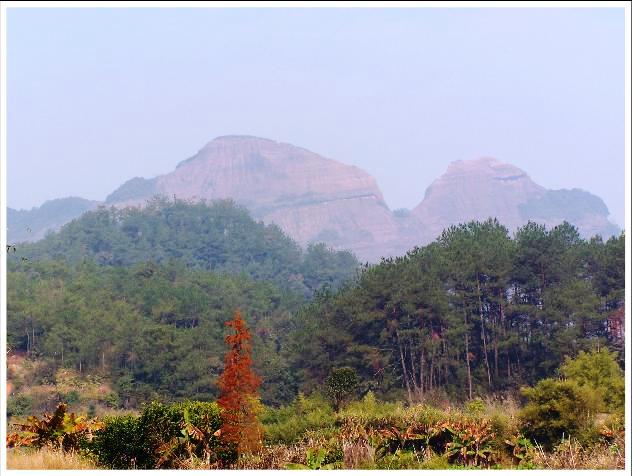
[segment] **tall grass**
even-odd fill
[[[7,450],[7,469],[24,470],[57,470],[78,469],[82,470],[99,468],[93,462],[79,454],[44,448],[38,450],[30,449],[15,448]]]
[[[623,435],[618,435],[612,443],[601,442],[585,448],[577,439],[571,438],[566,438],[550,452],[546,452],[537,444],[533,461],[538,468],[549,469],[625,469],[625,453],[624,446],[625,444]]]

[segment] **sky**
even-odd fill
[[[30,9],[8,8],[7,23],[7,195],[10,208],[31,208],[53,198],[77,196],[100,201],[125,181],[136,176],[148,178],[169,172],[217,136],[236,134],[254,135],[300,146],[324,156],[362,168],[375,177],[390,209],[413,208],[422,200],[426,188],[455,160],[492,156],[524,169],[534,181],[548,188],[582,188],[603,198],[614,222],[623,227],[625,210],[624,101],[624,8],[592,9],[529,8],[301,9],[200,8],[136,9]]]

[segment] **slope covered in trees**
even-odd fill
[[[8,268],[8,340],[10,347],[46,363],[42,374],[50,378],[58,368],[73,368],[82,374],[99,373],[111,380],[123,407],[151,399],[216,398],[224,335],[223,323],[240,307],[253,334],[255,371],[262,376],[262,401],[268,405],[291,401],[299,388],[307,392],[321,388],[333,368],[350,367],[358,373],[362,391],[371,389],[383,398],[415,400],[431,392],[444,392],[458,400],[519,387],[553,375],[566,356],[605,345],[623,355],[624,238],[582,240],[573,226],[565,224],[549,230],[530,222],[512,238],[497,221],[475,222],[447,229],[435,243],[410,251],[406,256],[368,267],[338,290],[333,288],[351,273],[343,264],[349,256],[314,246],[304,254],[275,229],[252,221],[243,211],[226,202],[209,206],[162,202],[141,210],[101,210],[88,214],[40,243],[21,248]],[[293,286],[300,282],[304,296],[321,287],[309,303]],[[29,261],[19,261],[19,253],[29,256]]]
[[[92,450],[103,467],[134,467],[144,460],[147,467],[211,467],[210,455],[225,455],[237,441],[220,437],[231,423],[212,401],[245,384],[237,407],[252,403],[247,426],[255,444],[262,435],[254,414],[260,411],[265,447],[246,452],[226,467],[325,468],[568,467],[564,434],[584,446],[580,468],[621,468],[623,373],[624,238],[582,240],[573,226],[565,223],[551,230],[529,222],[512,238],[497,221],[475,222],[446,229],[436,242],[365,268],[339,288],[341,255],[317,246],[299,254],[291,269],[283,251],[277,260],[265,261],[267,240],[248,242],[253,234],[276,231],[251,221],[229,202],[209,206],[159,202],[144,210],[97,210],[41,243],[12,252],[8,278],[8,347],[28,364],[28,372],[8,371],[14,390],[7,407],[11,418],[53,409],[60,400],[95,415],[140,409],[140,415],[109,416],[100,423]],[[197,239],[185,233],[204,221],[196,233],[211,233],[205,261],[194,259],[205,247],[185,247]],[[238,308],[245,318],[226,339],[225,323]],[[258,381],[260,375],[262,408],[254,397]],[[29,435],[14,434],[11,441],[18,446]],[[546,449],[534,456],[532,439]],[[175,257],[172,239],[185,251]],[[237,242],[221,241],[225,229]],[[237,251],[250,254],[250,268]],[[478,449],[454,451],[474,443]],[[224,362],[225,341],[232,345]],[[420,451],[422,439],[432,451]],[[253,374],[243,378],[252,361]],[[235,355],[245,350],[241,364]],[[302,271],[300,279],[287,272]],[[474,442],[472,432],[484,439]]]
[[[310,245],[305,252],[277,227],[254,221],[246,210],[229,201],[207,203],[170,202],[163,199],[155,199],[142,208],[103,208],[87,213],[63,227],[60,231],[36,243],[21,246],[18,254],[31,260],[52,259],[75,264],[89,257],[100,265],[124,266],[151,261],[159,264],[174,259],[192,268],[235,274],[243,273],[253,279],[273,282],[279,287],[309,296],[322,285],[337,287],[346,280],[355,275],[358,262],[350,252],[332,252],[322,244]]]
[[[57,262],[27,262],[9,274],[8,305],[8,343],[10,350],[23,352],[45,364],[38,372],[42,380],[52,382],[58,368],[73,369],[83,375],[101,375],[111,380],[121,406],[128,408],[155,398],[170,400],[193,398],[207,400],[218,396],[217,379],[223,369],[224,325],[237,307],[243,309],[254,335],[256,371],[264,378],[263,398],[266,403],[281,403],[294,397],[296,387],[284,359],[279,352],[282,338],[286,331],[291,310],[297,308],[301,301],[295,296],[284,293],[270,283],[254,281],[244,276],[236,276],[186,269],[183,265],[174,263],[166,265],[145,264],[129,267],[102,267],[90,262],[73,266]]]
[[[583,241],[574,227],[565,223],[551,230],[532,223],[522,227],[512,240],[505,228],[494,221],[476,222],[447,229],[435,243],[413,250],[404,257],[386,260],[365,270],[356,282],[336,292],[319,293],[300,313],[295,331],[289,340],[291,364],[300,373],[302,389],[308,391],[319,387],[333,367],[349,366],[358,371],[365,389],[371,389],[387,397],[415,400],[430,392],[443,391],[458,400],[519,387],[553,375],[566,356],[606,344],[623,358],[623,340],[617,322],[624,296],[624,235],[603,242],[600,238]]]

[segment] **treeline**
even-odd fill
[[[20,244],[8,256],[8,344],[13,351],[25,353],[43,363],[37,382],[52,381],[58,367],[73,368],[82,375],[98,373],[112,381],[119,405],[129,408],[149,399],[214,399],[218,393],[216,380],[223,367],[224,325],[236,309],[241,309],[254,333],[256,369],[265,381],[261,396],[266,404],[289,402],[296,395],[296,382],[281,351],[290,327],[291,315],[319,288],[335,289],[357,273],[358,263],[352,253],[331,251],[322,244],[309,246],[305,252],[276,226],[254,221],[245,210],[226,200],[209,204],[155,199],[142,209],[101,208],[87,213],[35,244]]]
[[[575,356],[580,351],[606,346],[618,352],[619,364],[623,366],[623,311],[625,262],[624,235],[603,242],[599,237],[583,241],[574,227],[566,223],[549,230],[532,222],[524,226],[511,238],[506,229],[493,219],[483,223],[474,222],[445,230],[438,240],[427,246],[414,249],[404,257],[384,260],[378,265],[365,269],[357,281],[336,292],[321,292],[299,312],[296,329],[287,341],[292,368],[300,373],[301,389],[308,392],[319,387],[333,367],[350,366],[358,372],[365,387],[386,397],[416,400],[431,392],[443,392],[459,400],[498,391],[511,390],[553,375],[566,356]]]
[[[191,268],[231,274],[244,274],[256,280],[274,282],[278,287],[310,297],[320,286],[327,285],[336,288],[354,275],[359,264],[352,253],[331,251],[323,244],[310,245],[305,251],[275,225],[265,225],[252,219],[248,211],[229,200],[193,203],[180,200],[172,201],[157,197],[142,208],[102,208],[85,214],[65,226],[57,233],[51,233],[44,239],[34,244],[21,244],[10,258],[17,264],[22,257],[31,260],[53,259],[69,263],[79,263],[87,258],[106,266],[127,266],[150,261],[160,264],[175,259]]]
[[[72,266],[59,262],[25,262],[20,268],[9,273],[8,300],[8,346],[14,351],[22,351],[45,363],[41,377],[50,380],[59,367],[72,368],[84,375],[100,374],[112,380],[122,407],[129,408],[151,399],[174,400],[187,398],[211,401],[218,396],[217,379],[223,368],[225,323],[237,308],[242,310],[254,335],[256,371],[264,378],[263,402],[277,404],[291,400],[296,392],[296,385],[280,349],[289,328],[290,312],[297,309],[301,302],[296,296],[281,291],[271,283],[255,281],[245,276],[235,276],[188,269],[180,262],[161,265],[148,263],[131,267],[104,267],[88,262]]]
[[[40,382],[50,381],[59,367],[73,368],[83,375],[98,373],[111,380],[121,406],[129,408],[147,400],[212,399],[218,397],[217,380],[222,368],[224,324],[240,308],[253,334],[255,370],[263,379],[261,393],[264,404],[276,405],[292,401],[299,389],[308,393],[321,387],[333,368],[352,367],[358,375],[362,392],[372,390],[383,399],[417,399],[436,391],[458,400],[519,387],[553,375],[566,356],[604,346],[616,352],[623,367],[624,238],[582,240],[574,227],[566,223],[550,230],[530,222],[513,236],[494,220],[448,228],[436,242],[357,272],[357,261],[350,253],[330,251],[320,244],[303,251],[277,228],[253,221],[246,211],[229,202],[197,204],[156,200],[141,210],[100,209],[84,215],[38,243],[18,246],[10,255],[8,270],[8,344],[12,350],[40,360]]]

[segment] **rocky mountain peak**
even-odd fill
[[[413,211],[419,220],[427,226],[432,238],[437,237],[446,226],[474,220],[484,220],[490,217],[496,217],[511,230],[523,223],[518,206],[533,197],[538,197],[544,193],[545,189],[533,182],[523,170],[494,158],[485,157],[473,160],[460,160],[451,163],[444,174],[434,181],[426,191],[424,199]]]
[[[137,177],[126,182],[106,198],[106,203],[117,207],[140,206],[156,195],[191,200],[232,199],[249,210],[254,217],[268,223],[274,223],[300,244],[323,242],[334,248],[351,250],[363,261],[377,261],[382,256],[401,255],[411,248],[433,241],[446,227],[475,220],[485,220],[490,217],[496,218],[512,232],[531,219],[551,227],[565,220],[575,225],[585,237],[600,233],[605,237],[618,233],[618,228],[608,221],[608,209],[600,198],[582,190],[548,190],[532,181],[524,170],[491,157],[455,161],[449,164],[446,171],[426,189],[424,199],[411,211],[391,211],[385,203],[381,192],[374,178],[360,168],[323,157],[304,148],[263,138],[245,135],[229,135],[215,138],[203,147],[192,157],[179,163],[173,172],[148,179]],[[11,229],[17,229],[14,224],[40,221],[36,214],[47,214],[43,206],[42,212],[12,212],[9,217]],[[83,211],[87,206],[46,225],[49,229],[64,223]]]
[[[173,172],[141,183],[137,180],[127,188],[144,191],[139,194],[127,189],[117,191],[110,196],[125,198],[121,201],[109,200],[118,206],[139,205],[152,195],[175,196],[180,199],[209,200],[230,198],[249,209],[256,218],[275,223],[302,245],[312,242],[324,241],[338,249],[352,249],[363,259],[376,259],[385,241],[397,240],[397,226],[374,178],[360,168],[329,159],[303,148],[258,137],[232,135],[218,137],[209,142],[194,156],[180,163]]]

